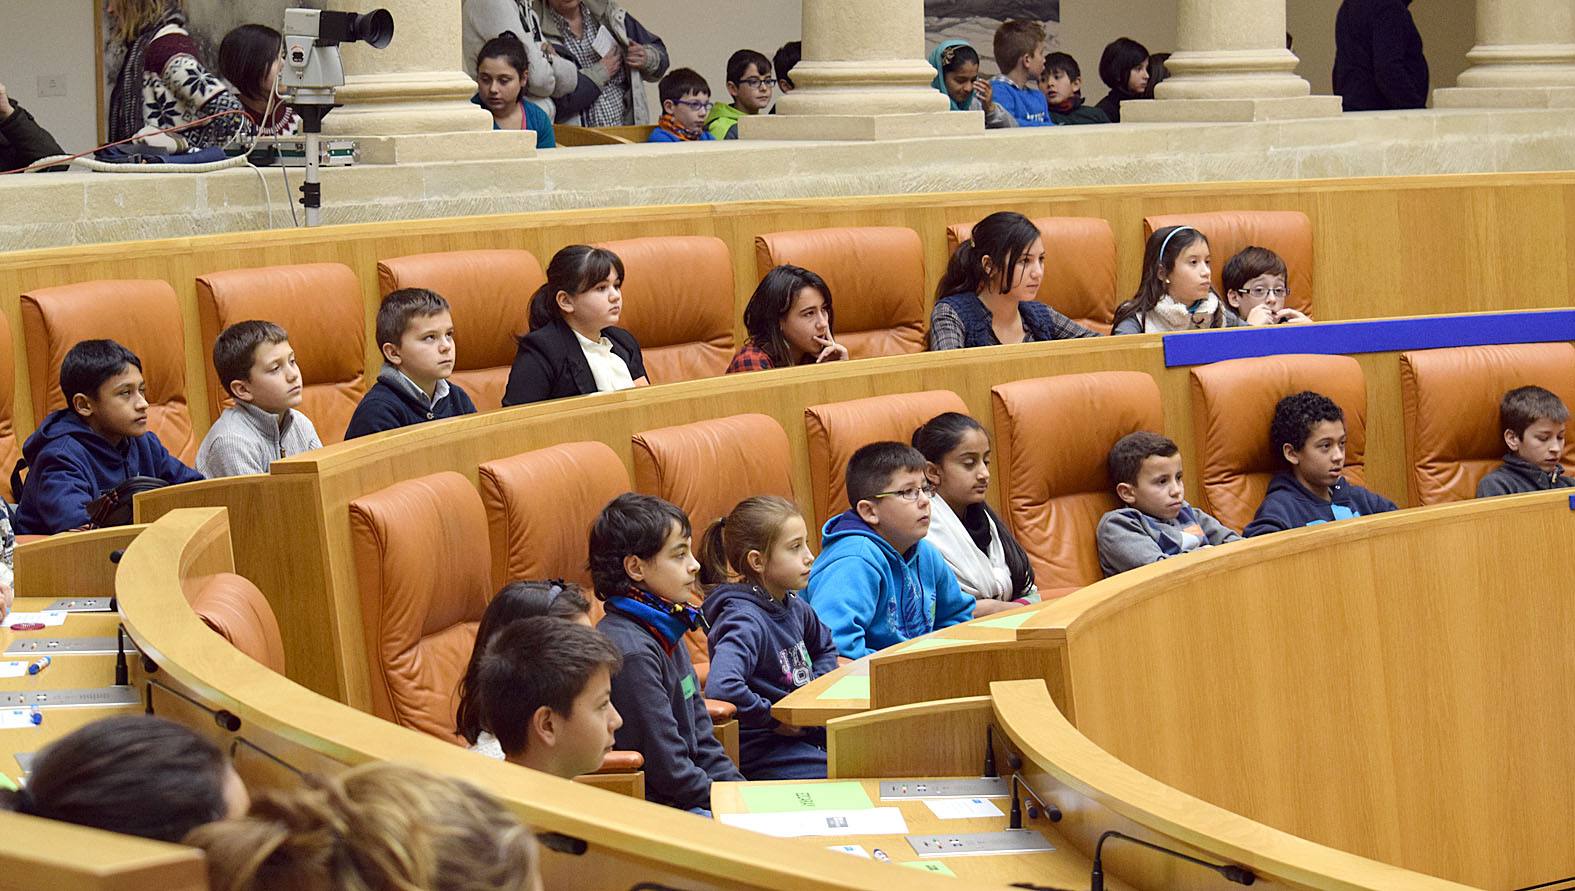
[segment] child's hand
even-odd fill
[[[993,90],[989,82],[983,78],[976,78],[974,82],[974,93],[979,98],[981,105],[986,112],[990,111],[993,105]]]
[[[14,107],[10,101],[4,84],[0,82],[0,121],[6,120],[14,111]]]
[[[648,54],[646,49],[641,43],[631,42],[628,46],[624,61],[627,66],[633,69],[640,69],[644,67],[648,60]]]
[[[815,338],[816,343],[822,346],[822,350],[815,360],[817,364],[830,361],[845,360],[850,356],[846,346],[836,342],[829,337],[820,337]]]
[[[787,737],[797,738],[805,735],[805,730],[801,727],[785,723],[780,723],[772,729],[774,733]]]
[[[615,75],[623,64],[623,52],[621,48],[615,45],[607,54],[603,56],[600,62],[609,78]]]
[[[556,58],[556,52],[552,44],[546,40],[541,43],[541,49],[543,53],[548,59],[552,59]]]
[[[1275,316],[1275,323],[1305,324],[1312,323],[1313,320],[1305,314],[1297,310],[1289,308],[1283,308]]]
[[[6,585],[0,584],[0,620],[10,613],[14,600],[14,588],[10,585]]]
[[[1275,324],[1276,320],[1274,312],[1268,304],[1260,304],[1249,311],[1245,321],[1252,326],[1262,326]]]

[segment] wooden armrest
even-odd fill
[[[643,756],[640,752],[613,750],[606,755],[597,773],[617,773],[634,771],[642,769],[644,761]]]
[[[714,724],[732,720],[736,717],[737,708],[733,703],[712,699],[706,699],[705,702],[709,716]]]

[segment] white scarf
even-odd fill
[[[945,501],[937,495],[931,502],[931,523],[926,539],[938,549],[956,576],[961,588],[976,599],[1013,600],[1013,590],[1011,574],[1007,566],[1000,531],[990,519],[990,540],[988,553],[981,551],[961,520]]]
[[[1212,327],[1215,314],[1219,307],[1219,298],[1211,291],[1207,297],[1188,307],[1167,294],[1162,296],[1154,308],[1143,314],[1143,331],[1150,332],[1181,331]]]

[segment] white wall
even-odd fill
[[[97,96],[94,59],[93,4],[99,0],[6,0],[3,4],[3,47],[0,51],[0,81],[14,100],[28,109],[68,152],[86,151],[97,145]],[[57,77],[66,90],[63,97],[39,97],[39,77]]]
[[[1100,57],[1106,45],[1119,37],[1129,37],[1144,45],[1152,53],[1172,52],[1175,48],[1177,0],[1064,0],[1061,4],[1061,23],[1052,48],[1073,55],[1082,71],[1082,90],[1085,100],[1092,104],[1103,98],[1109,90],[1099,78],[1098,68]]]
[[[725,70],[728,57],[738,49],[755,49],[769,58],[786,42],[801,39],[801,3],[795,0],[620,0],[625,9],[649,30],[662,38],[672,57],[671,67],[689,67],[699,72],[711,86],[714,101],[727,102]],[[659,109],[656,89],[653,84],[647,90],[653,111]]]

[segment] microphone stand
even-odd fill
[[[1091,872],[1091,891],[1104,891],[1104,877],[1102,865],[1102,850],[1106,841],[1113,838],[1126,841],[1214,871],[1229,881],[1246,886],[1254,884],[1257,877],[1252,871],[1242,866],[1231,864],[1221,865],[1213,864],[1166,847],[1113,830],[1109,830],[1100,835],[1096,843]]]

